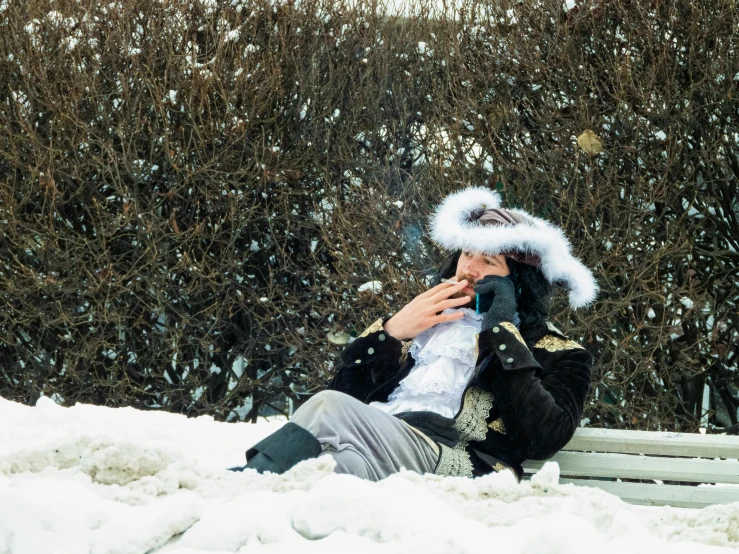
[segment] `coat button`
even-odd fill
[[[378,338],[380,341],[384,341],[386,337],[384,336],[386,335],[381,333],[378,337]]]
[[[514,359],[512,358],[508,358],[507,361],[508,364],[512,364],[514,361]]]
[[[359,364],[361,363],[361,359],[357,359],[355,362],[355,364]]]
[[[499,347],[500,350],[502,351],[506,349],[506,345],[505,344],[501,344]]]
[[[498,333],[500,329],[498,328],[500,327],[496,326],[492,328],[493,333]]]
[[[367,352],[371,355],[374,354],[375,351],[374,348],[372,348],[370,347]]]

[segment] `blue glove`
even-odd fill
[[[473,289],[476,294],[483,296],[492,296],[492,304],[484,316],[482,325],[482,329],[489,329],[503,321],[507,321],[512,322],[517,307],[514,284],[511,278],[507,276],[489,275],[477,282]]]

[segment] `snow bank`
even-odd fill
[[[739,546],[739,503],[700,510],[633,507],[602,491],[560,484],[557,464],[548,464],[529,482],[518,483],[507,473],[473,480],[402,473],[375,484],[349,476],[334,475],[330,457],[304,462],[283,476],[228,472],[225,468],[242,464],[244,450],[283,424],[275,421],[256,424],[215,422],[209,417],[189,418],[173,414],[81,405],[66,409],[43,397],[34,408],[0,400],[0,553],[166,553],[283,552],[474,553],[487,549],[513,554],[521,553],[666,552],[677,553],[730,552]]]

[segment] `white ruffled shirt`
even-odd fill
[[[417,361],[408,376],[401,380],[397,388],[390,394],[387,402],[373,402],[369,404],[390,414],[412,411],[430,411],[452,419],[460,409],[464,391],[474,372],[476,361],[476,337],[481,331],[483,315],[467,308],[450,308],[441,313],[452,313],[460,310],[464,312],[464,317],[458,320],[438,324],[415,337],[408,353]]]

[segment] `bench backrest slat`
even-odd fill
[[[673,433],[604,429],[579,428],[571,440],[563,450],[572,450],[672,456],[739,459],[739,437],[724,435],[705,435],[690,433]]]
[[[739,501],[739,436],[709,435],[604,429],[578,428],[569,443],[550,460],[559,463],[562,478],[560,482],[600,488],[632,504],[655,505],[667,505],[696,508]],[[669,484],[622,482],[615,479],[638,479],[695,483],[715,483],[719,486],[698,486]],[[545,462],[530,460],[523,464],[525,473],[530,474],[539,470]]]
[[[673,481],[707,483],[724,483],[739,484],[739,460],[713,460],[690,458],[675,458],[606,453],[573,452],[561,451],[548,461],[555,461],[559,464],[561,476],[571,476],[606,477],[636,479],[656,479],[666,481]],[[524,470],[528,473],[533,473],[539,470],[545,462],[532,460],[524,463]],[[735,491],[739,500],[739,487]]]

